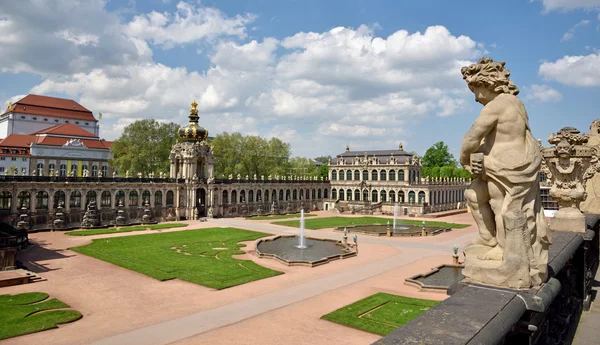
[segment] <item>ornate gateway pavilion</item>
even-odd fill
[[[329,168],[329,177],[331,184],[331,199],[326,202],[326,209],[333,208],[342,212],[348,211],[362,213],[393,213],[394,204],[398,203],[404,215],[414,215],[466,208],[464,193],[470,182],[464,179],[456,178],[450,178],[430,179],[421,177],[421,162],[411,154],[404,151],[402,143],[397,150],[357,151],[351,151],[347,145],[346,151],[330,161]]]
[[[93,219],[94,227],[117,225],[117,216],[121,217],[119,225],[140,223],[145,220],[160,221],[206,217],[229,217],[299,212],[302,207],[306,211],[323,209],[324,201],[328,197],[329,181],[312,178],[270,176],[236,177],[231,176],[227,179],[214,179],[214,157],[211,146],[205,141],[209,132],[198,125],[197,103],[193,101],[188,126],[179,129],[180,142],[173,147],[170,158],[170,176],[152,174],[120,177],[116,175],[85,176],[38,176],[6,175],[0,176],[0,220],[13,226],[35,231],[60,228],[80,228],[84,219]]]

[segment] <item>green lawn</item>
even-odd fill
[[[242,260],[231,257],[232,255],[245,253],[240,249],[243,245],[237,242],[256,240],[271,234],[233,228],[207,228],[207,229],[129,236],[106,239],[94,239],[91,244],[70,249],[91,256],[163,281],[176,278],[217,289],[221,289],[277,275],[282,273],[261,266],[250,260]]]
[[[279,219],[296,218],[300,218],[300,214],[287,214],[285,215],[277,215],[265,216],[247,217],[244,219],[253,220],[275,220]],[[311,214],[305,213],[304,216],[307,217],[312,217],[316,216],[315,214]]]
[[[385,336],[397,328],[405,324],[411,320],[439,303],[438,301],[427,300],[410,298],[383,293],[378,293],[353,303],[321,317],[323,319],[361,330]]]
[[[54,328],[59,324],[75,321],[81,318],[82,314],[74,310],[62,309],[70,306],[54,298],[47,300],[49,296],[45,293],[37,292],[31,292],[14,295],[0,295],[0,340],[13,337]]]
[[[314,230],[354,225],[361,225],[384,224],[388,222],[393,223],[393,219],[366,216],[364,217],[331,217],[311,219],[305,220],[305,228]],[[435,226],[455,228],[462,228],[470,226],[467,224],[460,224],[431,221],[426,221],[425,226]],[[272,224],[293,227],[299,227],[299,220],[291,220],[285,221],[275,222]],[[422,221],[418,220],[397,219],[397,225],[401,224],[412,225],[422,225]]]
[[[93,230],[78,230],[65,232],[66,235],[77,236],[87,236],[103,234],[107,234],[138,231],[148,230],[146,229],[154,230],[167,229],[171,228],[184,227],[188,226],[188,224],[180,223],[160,223],[158,224],[131,226],[119,228],[91,229]]]

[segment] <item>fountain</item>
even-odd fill
[[[100,221],[97,209],[95,200],[91,200],[87,206],[87,210],[84,214],[83,219],[81,223],[81,227],[90,229],[88,228],[100,227],[101,224]]]
[[[54,226],[54,228],[64,228],[65,224],[65,216],[63,210],[63,203],[61,200],[58,205],[57,210],[56,208],[55,218],[53,222]]]
[[[125,212],[123,209],[124,205],[122,200],[119,200],[119,202],[116,219],[115,219],[117,227],[118,226],[126,225],[126,221]]]
[[[304,211],[305,210],[301,209],[300,222],[300,230],[299,243],[297,246],[297,248],[302,249],[306,249],[307,247],[306,242],[305,244],[304,225],[305,225],[304,220]]]
[[[28,213],[28,208],[27,208],[25,203],[23,203],[21,208],[21,212],[19,216],[19,220],[16,227],[18,229],[22,229],[26,230],[29,226],[28,216],[29,217]]]
[[[397,229],[400,230],[406,230],[410,229],[409,227],[405,226],[398,226],[397,228],[397,224],[396,220],[399,210],[399,206],[397,202],[394,206],[393,211],[393,227],[392,229],[394,233]]]
[[[146,202],[144,205],[144,209],[143,211],[144,213],[142,217],[142,224],[154,224],[157,222],[153,221],[152,216],[151,210],[150,210],[148,201],[146,201]]]

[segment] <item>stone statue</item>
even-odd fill
[[[595,174],[587,181],[586,188],[587,198],[580,204],[581,210],[585,213],[597,213],[600,208],[600,171],[596,170]],[[595,151],[595,156],[593,164],[598,169],[600,169],[600,163],[596,162],[600,159],[600,119],[595,119],[590,126],[590,130],[588,134],[588,141],[587,146],[593,148]]]
[[[113,170],[113,175],[112,173],[113,178],[117,177],[117,171],[115,170]]]
[[[233,175],[231,174],[229,174],[228,179],[231,179],[229,180],[233,179]]]
[[[98,171],[98,177],[101,177],[99,178],[104,177],[102,175],[102,171]]]
[[[515,96],[520,92],[510,78],[510,71],[504,67],[505,62],[496,62],[489,58],[482,58],[477,63],[460,69],[469,88],[475,95],[475,101],[485,106],[463,139],[460,154],[460,163],[476,177],[464,194],[479,229],[479,236],[465,250],[465,268],[462,272],[469,281],[491,285],[515,288],[528,288],[539,285],[545,280],[547,273],[548,249],[551,242],[551,235],[544,217],[539,188],[539,175],[542,159],[539,145],[530,130],[527,113],[522,102]]]
[[[257,180],[257,176],[255,173],[253,176],[254,181],[255,180]]]
[[[141,172],[138,172],[137,175],[138,178],[142,178],[143,176]]]
[[[125,178],[129,178],[130,177],[130,173],[129,170],[126,170]]]
[[[194,174],[192,178],[193,181],[197,181],[198,179],[198,178],[197,174]]]

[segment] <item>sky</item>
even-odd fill
[[[295,156],[312,157],[341,154],[347,145],[355,151],[397,148],[401,141],[405,150],[423,154],[432,144],[443,140],[457,158],[462,138],[482,109],[462,79],[460,68],[487,56],[506,63],[528,112],[533,133],[547,145],[547,136],[568,125],[586,133],[592,121],[600,117],[600,0],[506,0],[492,7],[480,1],[286,0],[143,0],[21,0],[0,2],[0,101],[4,107],[30,93],[75,99],[96,115],[103,114],[100,124],[101,138],[116,140],[128,124],[140,119],[154,119],[186,125],[191,101],[199,102],[200,123],[212,136],[224,132],[275,137],[290,143]]]

